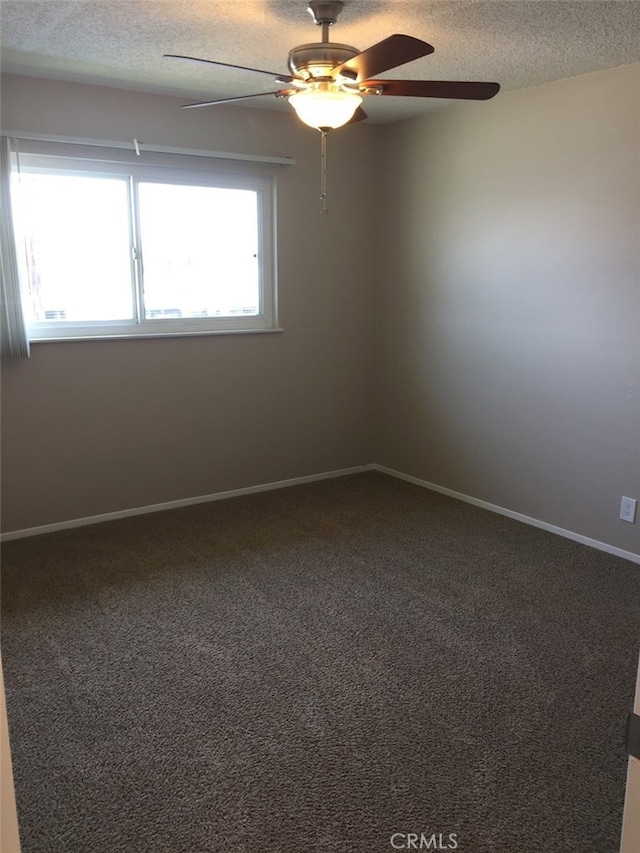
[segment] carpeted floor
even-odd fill
[[[3,653],[23,853],[385,853],[408,848],[407,833],[423,833],[435,849],[457,849],[463,853],[613,853],[618,849],[625,780],[624,724],[632,704],[640,631],[640,566],[376,473],[365,474],[7,543],[3,549]]]

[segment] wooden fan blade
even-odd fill
[[[181,55],[165,54],[164,58],[173,58],[209,64],[221,67],[232,68],[232,69],[249,71],[257,73],[266,74],[284,83],[292,82],[295,78],[290,75],[286,74],[237,65],[216,61]]]
[[[481,100],[486,100],[495,96],[501,87],[498,83],[450,81],[431,81],[389,80],[382,79],[378,80],[366,80],[359,85],[362,94],[377,94],[395,96]],[[369,87],[375,91],[367,93]]]
[[[378,74],[432,53],[435,49],[427,43],[407,35],[394,34],[366,49],[335,68],[334,72],[339,72],[345,71],[357,74],[356,80],[360,82]]]
[[[347,122],[345,126],[356,123],[363,120],[366,120],[368,117],[367,113],[360,107],[358,107],[355,112],[352,118]]]
[[[284,97],[285,95],[289,94],[289,90],[278,90],[276,91],[264,92],[240,96],[218,99],[205,102],[200,102],[188,104],[182,106],[183,109],[205,107],[223,103],[227,103],[268,95]]]

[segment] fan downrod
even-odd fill
[[[342,10],[344,5],[343,0],[309,0],[308,9],[314,20],[315,24],[322,27],[322,42],[329,42],[328,34],[329,27],[335,24],[339,15]]]

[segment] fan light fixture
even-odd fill
[[[333,83],[326,83],[322,82],[295,93],[289,97],[289,102],[293,107],[301,121],[309,126],[322,131],[341,127],[351,120],[362,99],[360,95],[342,90]]]
[[[433,53],[433,46],[412,36],[395,33],[362,51],[351,45],[330,42],[329,30],[335,23],[345,4],[344,0],[308,0],[308,9],[316,25],[322,28],[322,41],[295,46],[288,53],[288,74],[177,54],[164,54],[168,57],[270,76],[282,87],[272,91],[228,97],[184,105],[187,109],[203,107],[266,96],[286,97],[301,121],[321,133],[321,153],[322,177],[320,198],[323,202],[322,212],[326,215],[326,138],[329,130],[367,119],[367,115],[360,105],[364,96],[372,96],[484,100],[494,97],[500,89],[499,84],[488,82],[378,79],[378,75]]]

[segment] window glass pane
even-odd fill
[[[82,322],[131,320],[135,317],[133,305],[128,204],[128,183],[126,179],[60,174],[22,173],[15,181],[17,230],[25,246],[28,297],[27,304],[31,322]]]
[[[260,287],[258,253],[258,193],[252,190],[139,182],[139,210],[143,267],[143,288],[146,319],[214,317],[260,314]]]

